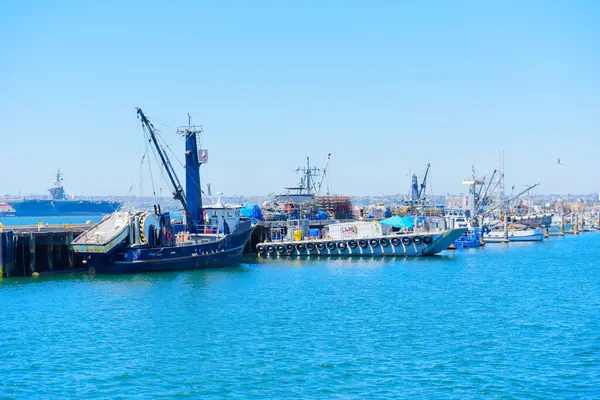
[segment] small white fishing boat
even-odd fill
[[[519,242],[542,241],[544,240],[544,231],[540,228],[523,228],[509,227],[507,238],[509,242]],[[502,227],[496,228],[488,232],[484,233],[483,238],[484,242],[489,243],[500,243],[505,242],[504,231]]]

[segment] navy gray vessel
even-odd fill
[[[1,201],[11,208],[4,211],[0,210],[0,216],[34,217],[49,216],[100,216],[113,213],[120,205],[120,202],[110,201],[100,201],[69,199],[64,189],[62,173],[58,170],[55,175],[55,179],[54,186],[48,190],[50,197],[49,199],[6,199]]]

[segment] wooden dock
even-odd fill
[[[58,225],[13,226],[0,228],[0,277],[23,277],[46,273],[67,272],[82,267],[82,265],[76,265],[75,259],[69,249],[69,245],[73,239],[94,225],[81,224],[77,225]]]

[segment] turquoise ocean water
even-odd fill
[[[552,398],[600,398],[600,234],[590,233],[577,237],[553,238],[544,243],[495,245],[420,259],[249,260],[239,267],[217,270],[113,276],[76,275],[0,280],[0,398],[42,399],[85,398],[235,398],[244,399],[309,398],[485,398],[547,399]]]
[[[36,225],[39,223],[52,225],[73,224],[84,224],[90,221],[96,223],[102,220],[102,216],[56,216],[34,217],[0,217],[0,222],[5,226],[23,226]],[[184,216],[174,213],[170,217],[178,220],[182,220]]]
[[[36,225],[40,223],[52,225],[57,224],[84,224],[89,221],[98,222],[103,218],[100,216],[72,216],[68,217],[62,216],[46,216],[44,217],[0,217],[0,222],[5,226],[21,226]]]

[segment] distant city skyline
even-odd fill
[[[141,106],[182,161],[184,142],[174,133],[177,126],[187,124],[187,113],[204,128],[203,146],[209,149],[209,162],[202,170],[202,183],[211,183],[214,193],[257,195],[278,193],[298,180],[294,171],[309,155],[315,166],[323,167],[327,153],[332,153],[328,177],[332,194],[373,195],[408,192],[411,170],[421,178],[426,164],[432,163],[428,186],[436,193],[460,193],[462,179],[469,177],[473,165],[481,176],[492,174],[500,151],[505,150],[506,187],[524,188],[527,184],[542,183],[533,193],[596,193],[600,170],[594,166],[600,141],[600,57],[598,17],[600,3],[589,1],[567,2],[527,1],[388,2],[368,3],[347,1],[287,3],[259,2],[76,2],[8,1],[0,3],[0,172],[0,194],[44,194],[57,167],[64,171],[66,192],[81,195],[109,195],[152,194],[147,165],[140,166],[145,147],[134,107]],[[167,184],[155,182],[155,190],[171,191]],[[182,180],[184,171],[174,157],[173,162]],[[161,176],[154,164],[154,178]]]

